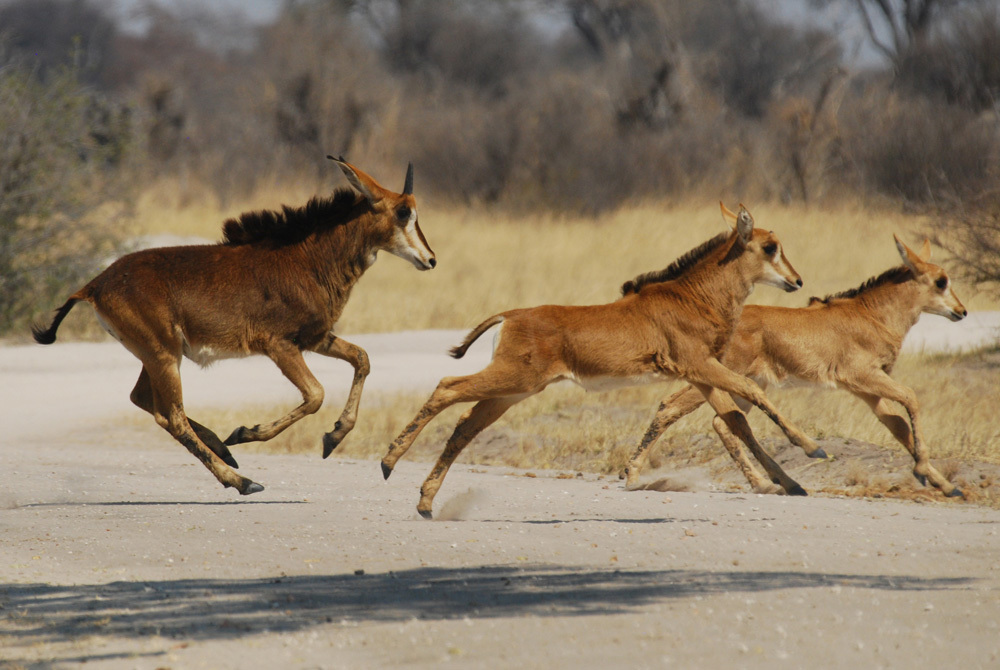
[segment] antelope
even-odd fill
[[[425,518],[432,518],[432,503],[452,463],[472,439],[511,407],[557,381],[570,380],[590,391],[681,378],[694,384],[719,415],[719,424],[744,440],[771,475],[787,492],[805,496],[805,491],[779,468],[758,445],[729,392],[744,397],[765,411],[794,441],[819,457],[826,455],[781,417],[754,382],[726,368],[719,359],[734,328],[744,302],[756,282],[794,292],[803,282],[786,258],[775,234],[756,229],[751,214],[741,205],[737,216],[720,203],[724,218],[734,224],[734,230],[717,235],[678,259],[663,271],[644,274],[629,282],[634,291],[613,303],[590,306],[544,306],[508,311],[490,317],[474,328],[450,354],[460,359],[472,343],[489,329],[500,326],[491,363],[477,374],[443,378],[427,402],[391,445],[380,466],[386,479],[421,431],[442,410],[461,401],[476,403],[459,421],[444,450],[422,487],[417,510]]]
[[[961,491],[931,465],[920,427],[918,402],[913,391],[890,376],[906,334],[924,312],[960,321],[968,312],[955,294],[945,269],[930,262],[930,243],[925,239],[919,255],[894,236],[903,264],[867,280],[857,288],[820,298],[812,297],[807,307],[791,308],[747,305],[722,360],[730,369],[753,378],[762,388],[791,381],[844,389],[863,401],[915,460],[913,474],[923,486],[928,480],[946,496],[964,497]],[[624,472],[628,489],[636,485],[650,447],[671,424],[701,406],[704,401],[696,386],[687,386],[664,401]],[[758,473],[737,443],[726,446],[756,492],[771,492],[774,488]],[[891,410],[889,400],[901,404],[908,414],[908,420]],[[745,412],[751,407],[741,398],[734,399]]]
[[[356,282],[383,250],[410,262],[419,271],[434,269],[437,259],[420,230],[413,190],[413,169],[410,163],[401,195],[383,188],[373,178],[341,158],[328,157],[340,167],[353,189],[341,187],[329,198],[314,197],[303,207],[245,213],[224,223],[224,239],[220,244],[149,249],[124,255],[73,295],[58,309],[49,328],[33,327],[34,340],[43,345],[55,342],[57,328],[77,301],[91,304],[102,326],[142,362],[142,370],[129,398],[198,458],[223,486],[246,496],[263,490],[263,486],[232,471],[238,466],[228,447],[240,443],[269,440],[305,416],[316,412],[324,400],[324,390],[303,361],[304,350],[347,361],[355,370],[346,405],[333,430],[323,436],[323,458],[327,457],[353,428],[369,363],[366,351],[332,333]],[[203,425],[185,416],[179,367],[183,356],[204,367],[216,360],[257,354],[268,356],[302,395],[304,401],[285,416],[266,424],[236,428],[225,441]]]

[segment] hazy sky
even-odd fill
[[[845,62],[859,64],[868,64],[879,60],[880,56],[870,45],[860,23],[849,2],[835,3],[822,11],[815,9],[809,0],[754,0],[757,4],[781,19],[793,23],[818,25],[832,31],[841,37],[845,53]],[[286,0],[94,0],[96,4],[113,7],[127,29],[143,30],[143,8],[151,4],[178,9],[183,14],[185,9],[193,10],[194,15],[208,10],[221,16],[241,15],[243,19],[252,23],[266,23],[277,15]]]

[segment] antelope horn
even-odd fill
[[[412,195],[413,191],[413,166],[411,161],[408,166],[405,179],[404,188],[402,192],[405,195]]]

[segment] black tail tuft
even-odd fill
[[[36,324],[31,327],[32,334],[35,341],[40,344],[46,345],[54,343],[56,339],[55,334],[55,329],[52,328],[46,329]]]
[[[33,337],[36,342],[40,344],[46,345],[54,343],[56,339],[56,331],[61,323],[73,306],[79,300],[76,298],[70,298],[65,304],[56,311],[56,314],[50,326],[46,329],[36,324],[31,327]]]

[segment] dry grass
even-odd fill
[[[676,257],[724,229],[717,202],[673,205],[636,205],[594,221],[537,214],[516,218],[486,211],[462,211],[430,205],[421,207],[421,225],[440,262],[435,271],[417,274],[409,264],[387,255],[362,278],[337,328],[343,333],[380,332],[410,329],[471,327],[490,315],[506,309],[543,304],[595,304],[617,299],[621,283],[640,273],[665,267]],[[764,286],[751,297],[751,302],[801,306],[810,295],[824,295],[856,286],[900,261],[891,238],[894,231],[916,246],[926,221],[919,217],[863,211],[846,207],[834,212],[749,202],[758,225],[776,231],[784,243],[787,256],[806,281],[804,290],[790,295]],[[222,208],[205,198],[187,204],[175,196],[176,188],[167,185],[149,192],[139,203],[136,233],[169,233],[219,239],[222,220],[243,210],[304,203],[310,192],[263,191],[237,208]],[[957,291],[970,309],[998,309],[1000,302],[995,296],[975,295],[959,286]]]

